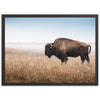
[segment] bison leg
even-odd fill
[[[61,60],[63,64],[64,61],[66,63],[68,59],[67,56],[68,55],[63,55]]]
[[[82,65],[84,63],[85,59],[85,57],[83,56],[81,56]]]
[[[61,59],[61,65],[63,65],[64,59]]]
[[[61,59],[62,64],[64,61],[64,59]]]
[[[87,55],[86,54],[85,58],[89,64],[89,56]]]
[[[61,61],[61,65],[63,65],[64,60],[62,58]]]
[[[65,61],[65,65],[67,62],[68,58],[66,57],[64,61]]]
[[[61,60],[62,64],[62,66],[64,61],[66,65],[68,58],[64,59]]]

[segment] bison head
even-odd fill
[[[49,57],[49,58],[54,54],[55,48],[53,45],[53,43],[49,43],[45,45],[45,55]]]

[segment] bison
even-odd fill
[[[63,38],[59,38],[55,40],[54,43],[49,43],[45,45],[45,55],[49,57],[49,58],[53,55],[54,55],[60,59],[61,59],[62,64],[63,62],[67,62],[69,56],[70,57],[76,57],[80,56],[82,63],[83,63],[86,59],[88,63],[89,61],[89,54],[91,51],[91,46],[85,43],[77,41],[71,39]]]

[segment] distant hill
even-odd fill
[[[18,43],[14,42],[16,43],[6,43],[5,46],[7,52],[14,53],[14,52],[18,53],[22,52],[20,53],[24,52],[22,53],[30,53],[28,52],[32,53],[31,52],[37,53],[41,53],[44,54],[45,46],[47,43],[37,43],[33,42],[27,43],[29,42],[23,43]],[[86,43],[90,45],[91,45],[91,51],[94,52],[95,50],[95,43],[94,42],[92,43]]]
[[[16,49],[29,51],[36,52],[44,52],[45,47],[46,43],[36,43],[32,42],[34,43],[30,42],[31,43],[25,42],[27,43],[7,43],[5,44],[5,48],[9,48]]]

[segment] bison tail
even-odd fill
[[[89,50],[88,54],[89,53],[90,55],[91,50],[91,46],[89,45],[88,44]]]

